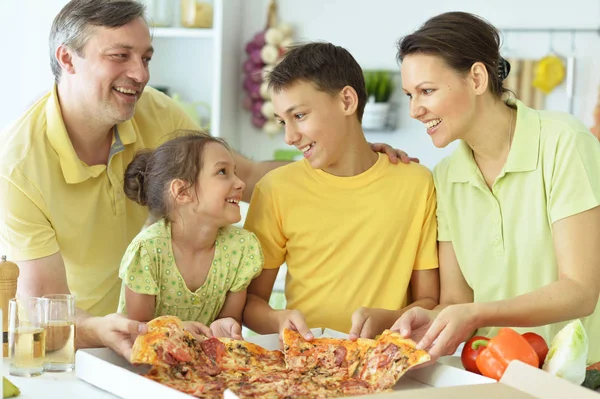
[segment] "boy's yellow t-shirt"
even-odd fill
[[[436,200],[432,174],[426,167],[418,164],[391,164],[386,155],[380,154],[377,161],[367,172],[351,177],[337,177],[312,168],[305,159],[271,171],[255,187],[244,228],[255,233],[262,245],[266,269],[277,268],[285,262],[288,268],[285,290],[288,308],[302,311],[309,327],[325,327],[348,332],[351,326],[351,314],[361,306],[391,309],[400,309],[408,304],[407,290],[413,270],[433,269],[438,267],[436,240]]]

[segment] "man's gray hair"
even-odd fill
[[[51,68],[57,84],[61,75],[61,68],[56,57],[56,50],[60,45],[64,45],[76,52],[79,56],[83,57],[83,49],[92,34],[91,28],[96,26],[101,27],[118,28],[140,17],[144,18],[145,6],[133,0],[71,0],[59,13],[55,18],[52,25],[49,38]]]

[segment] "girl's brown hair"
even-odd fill
[[[489,88],[494,95],[501,97],[508,89],[503,88],[502,81],[507,73],[502,70],[507,67],[498,50],[501,44],[499,31],[492,25],[480,17],[473,14],[462,12],[448,12],[434,17],[425,22],[417,31],[400,39],[397,46],[398,50],[397,59],[400,64],[407,55],[416,54],[424,54],[440,56],[448,66],[460,73],[466,74],[475,62],[480,62],[484,64],[489,76]]]
[[[201,168],[204,149],[207,143],[214,142],[222,145],[229,150],[231,149],[225,141],[203,132],[188,130],[179,130],[172,133],[176,137],[167,141],[153,150],[143,150],[138,153],[126,168],[124,180],[124,192],[128,198],[148,208],[151,214],[156,218],[167,217],[170,211],[170,203],[167,199],[169,187],[172,180],[180,179],[188,183],[186,189],[194,186]]]

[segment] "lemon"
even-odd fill
[[[15,397],[20,395],[20,391],[18,387],[17,387],[4,377],[3,378],[3,398],[8,398]]]

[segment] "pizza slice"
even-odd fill
[[[184,328],[183,324],[179,318],[174,316],[160,316],[147,323],[147,332],[138,336],[133,345],[130,360],[131,364],[143,364],[173,367],[180,365],[185,365],[192,368],[201,374],[216,375],[221,371],[214,362],[206,356],[201,347],[202,342]]]
[[[223,370],[234,371],[244,373],[266,371],[271,372],[285,370],[285,364],[282,351],[277,351],[268,350],[258,345],[242,340],[237,340],[226,338],[217,338],[213,337],[201,342],[202,351]]]
[[[363,381],[368,383],[378,390],[387,390],[394,386],[399,379],[406,371],[415,366],[426,362],[430,360],[429,354],[424,350],[420,350],[416,349],[416,343],[412,340],[403,338],[400,334],[386,329],[381,336],[376,340],[376,345],[370,348],[362,359],[356,371],[354,376]]]
[[[292,370],[301,371],[315,369],[326,370],[332,374],[338,374],[341,376],[352,376],[359,364],[360,360],[369,349],[375,345],[375,340],[360,338],[356,341],[352,341],[348,339],[328,338],[316,338],[310,341],[306,341],[302,335],[295,331],[285,329],[283,332],[283,351],[288,369]]]

